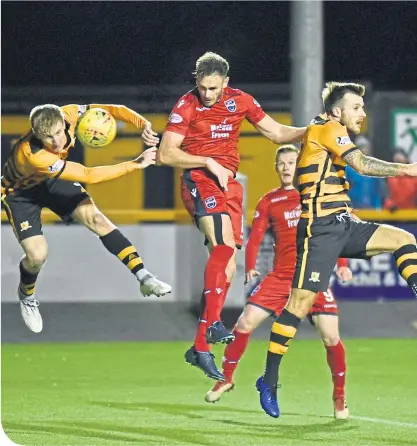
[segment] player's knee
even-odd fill
[[[405,231],[404,236],[402,246],[405,244],[411,244],[415,245],[416,244],[416,240],[415,236],[412,233],[406,232]]]
[[[26,260],[31,268],[36,269],[41,269],[41,268],[46,261],[48,252],[47,251],[47,246],[45,245],[39,245],[35,248],[27,251],[26,254]]]
[[[246,333],[250,333],[256,328],[253,320],[249,317],[243,313],[239,318],[237,322],[237,328],[239,332]]]
[[[326,346],[334,346],[338,344],[340,340],[339,334],[325,333],[323,333],[321,337],[322,337],[323,344]]]

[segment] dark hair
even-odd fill
[[[197,59],[196,64],[196,70],[192,73],[197,78],[201,78],[207,76],[211,76],[217,74],[223,77],[227,77],[229,69],[229,64],[226,59],[217,54],[213,52],[207,52]]]
[[[331,115],[333,107],[348,93],[352,93],[357,95],[363,97],[365,93],[365,86],[361,84],[352,83],[328,82],[322,92],[322,98],[325,111],[328,115]]]

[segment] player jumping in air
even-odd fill
[[[135,247],[123,235],[98,209],[86,191],[79,183],[93,184],[112,180],[155,163],[156,148],[147,150],[134,160],[114,165],[89,168],[77,163],[66,161],[69,149],[75,145],[75,130],[78,119],[88,108],[97,107],[105,109],[117,119],[133,124],[140,129],[144,129],[145,138],[152,134],[151,124],[138,114],[125,106],[92,104],[88,106],[80,105],[69,105],[61,107],[50,104],[36,106],[30,113],[31,130],[15,143],[7,159],[1,181],[2,187],[2,202],[17,239],[24,250],[24,255],[20,262],[20,282],[18,288],[18,294],[22,316],[26,324],[36,334],[42,330],[43,324],[39,309],[39,302],[35,298],[35,288],[37,277],[47,257],[47,244],[42,232],[41,215],[42,208],[48,208],[58,215],[67,223],[73,220],[84,225],[98,236],[107,250],[119,258],[136,277],[140,283],[141,293],[146,296],[153,294],[161,296],[171,291],[171,286],[157,279],[146,269]]]
[[[272,190],[262,197],[257,206],[253,220],[251,233],[246,248],[246,281],[249,282],[260,274],[255,268],[258,250],[267,229],[272,228],[274,240],[274,268],[254,290],[248,300],[233,330],[235,337],[234,343],[226,346],[223,361],[223,374],[227,380],[217,382],[206,395],[205,400],[213,403],[219,400],[222,394],[235,388],[234,373],[247,347],[251,333],[271,315],[276,316],[280,314],[288,300],[296,261],[296,230],[299,217],[301,213],[300,196],[293,183],[298,151],[295,146],[285,145],[277,149],[275,167],[281,182],[281,187]],[[317,327],[326,349],[327,359],[334,385],[333,390],[334,412],[335,418],[342,419],[348,418],[349,414],[345,400],[345,377],[346,373],[345,350],[340,338],[338,326],[338,308],[330,288],[323,292],[320,292],[308,315],[309,320]],[[337,274],[344,281],[351,280],[352,274],[348,268],[346,259],[339,259]]]
[[[178,101],[172,112],[158,152],[159,163],[183,168],[182,185],[182,199],[198,228],[205,235],[210,255],[205,269],[200,320],[194,344],[185,354],[186,362],[201,369],[210,378],[220,380],[225,379],[216,366],[209,345],[219,342],[229,343],[233,341],[234,335],[228,332],[221,321],[220,315],[226,295],[236,268],[235,258],[236,248],[241,246],[243,240],[242,229],[242,187],[235,177],[239,164],[238,139],[242,122],[246,117],[258,131],[277,144],[301,140],[306,129],[286,126],[278,123],[265,113],[258,102],[250,95],[242,91],[228,87],[229,62],[217,54],[209,52],[197,59],[195,74],[197,86]]]
[[[323,100],[326,116],[316,118],[308,128],[297,164],[296,175],[296,185],[301,196],[302,212],[297,231],[297,260],[290,298],[285,308],[277,318],[272,328],[265,372],[256,383],[262,407],[268,415],[276,417],[280,415],[277,398],[278,371],[283,356],[295,335],[301,319],[305,317],[316,300],[318,293],[326,290],[334,266],[338,257],[366,259],[383,252],[391,252],[395,257],[399,272],[417,297],[417,250],[415,237],[409,232],[387,225],[363,222],[351,214],[352,208],[347,192],[349,188],[345,173],[346,165],[350,165],[354,170],[363,175],[383,177],[407,175],[417,177],[417,163],[411,164],[389,163],[363,154],[350,140],[349,133],[358,134],[366,114],[364,110],[364,86],[358,84],[330,82],[323,91]]]

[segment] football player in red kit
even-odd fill
[[[172,112],[158,152],[158,163],[183,168],[181,198],[200,231],[205,235],[210,255],[205,269],[200,320],[194,344],[185,354],[186,362],[199,368],[212,379],[225,380],[217,368],[209,346],[218,342],[229,343],[234,340],[234,335],[224,328],[220,315],[226,294],[236,268],[235,259],[236,250],[243,242],[242,227],[242,187],[235,177],[239,166],[238,139],[242,122],[246,118],[262,134],[276,144],[301,141],[306,129],[287,126],[278,123],[265,113],[258,102],[246,92],[228,87],[229,62],[217,54],[208,51],[196,61],[196,87],[178,101]]]
[[[281,187],[274,189],[262,197],[257,206],[250,236],[246,248],[246,281],[250,281],[260,274],[255,269],[258,250],[267,229],[271,227],[274,238],[274,262],[273,269],[253,291],[246,304],[234,328],[235,341],[226,347],[223,360],[223,373],[226,380],[217,382],[205,396],[206,402],[217,402],[223,393],[232,390],[234,386],[234,372],[247,347],[250,334],[271,315],[279,315],[288,301],[296,259],[296,231],[301,209],[299,192],[292,186],[298,152],[294,145],[281,146],[277,151],[275,167],[281,181]],[[341,419],[347,419],[349,414],[345,401],[345,379],[346,369],[344,348],[339,336],[338,323],[338,310],[336,302],[330,289],[325,292],[320,292],[309,314],[308,318],[318,329],[327,353],[327,360],[333,380],[334,417]],[[337,275],[344,280],[348,280],[352,277],[346,259],[339,259]]]

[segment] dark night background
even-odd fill
[[[231,65],[232,82],[290,82],[289,51],[290,2],[46,2],[2,2],[2,86],[15,86],[54,84],[170,84],[190,82],[195,59],[206,50],[216,51],[228,58]],[[324,2],[325,30],[325,79],[358,79],[371,81],[375,89],[416,89],[417,83],[417,2]]]

